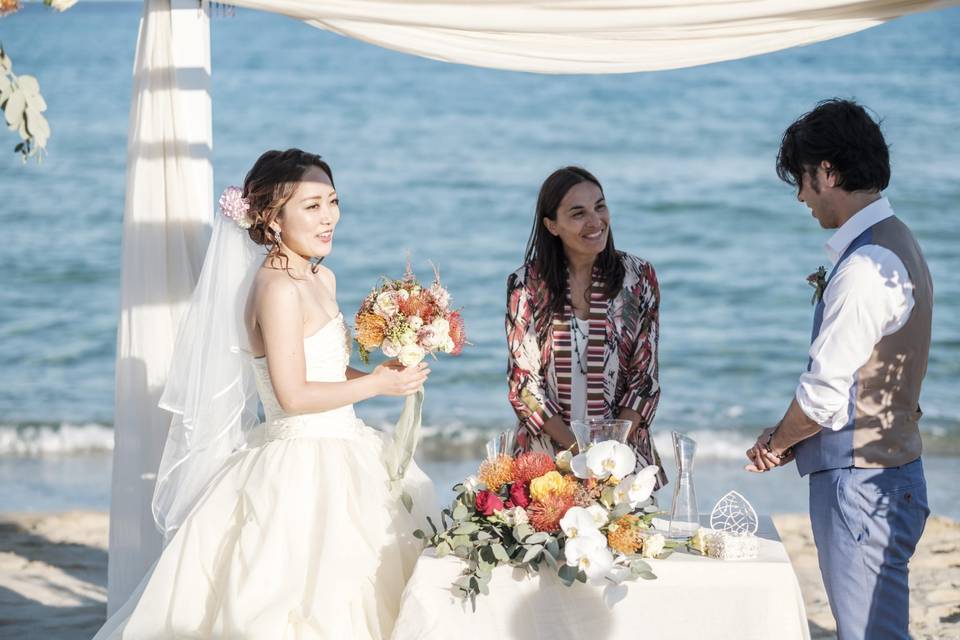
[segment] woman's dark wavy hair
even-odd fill
[[[249,236],[255,243],[269,247],[267,255],[272,265],[275,260],[283,270],[288,270],[287,257],[281,252],[280,238],[270,226],[281,214],[284,206],[292,196],[307,170],[314,166],[320,169],[329,177],[332,186],[334,182],[330,165],[318,155],[295,148],[291,148],[284,151],[270,150],[261,155],[247,174],[244,181],[243,196],[249,204],[253,224],[248,230]],[[315,273],[319,261],[312,266]]]
[[[585,169],[575,166],[568,166],[554,172],[542,184],[538,197],[533,225],[528,241],[525,254],[525,264],[533,266],[546,285],[551,295],[550,315],[562,315],[566,300],[568,272],[566,255],[560,238],[550,233],[543,222],[544,217],[556,221],[559,206],[563,198],[572,187],[584,182],[589,182],[597,186],[602,193],[603,189],[598,179]],[[596,259],[595,267],[600,269],[605,285],[604,294],[607,298],[614,298],[622,287],[625,271],[623,263],[615,248],[612,229],[608,229],[608,238],[605,248]]]
[[[802,188],[802,177],[805,173],[813,175],[822,161],[828,161],[837,177],[837,185],[847,191],[881,191],[888,186],[890,178],[889,150],[878,123],[872,119],[865,109],[854,101],[835,98],[822,101],[811,111],[805,114],[788,127],[783,135],[777,159],[777,173],[780,179],[798,189]]]

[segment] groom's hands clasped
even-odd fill
[[[746,451],[746,456],[751,462],[744,467],[745,470],[756,473],[761,473],[786,464],[792,461],[794,457],[792,449],[779,453],[773,451],[770,447],[771,435],[776,431],[776,427],[772,427],[764,430],[758,438],[753,447]]]

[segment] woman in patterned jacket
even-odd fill
[[[590,417],[629,419],[632,424],[627,441],[638,456],[638,468],[661,463],[649,433],[660,395],[658,376],[658,329],[659,291],[654,268],[646,261],[615,249],[609,213],[601,185],[593,175],[579,167],[566,167],[551,174],[541,187],[523,266],[508,277],[506,327],[509,356],[508,367],[509,399],[518,417],[516,447],[518,451],[540,450],[552,455],[575,444],[570,421]],[[661,469],[658,488],[667,482]]]

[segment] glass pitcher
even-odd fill
[[[669,530],[669,538],[685,538],[693,535],[699,527],[699,515],[692,473],[696,442],[684,434],[673,430],[672,435],[674,451],[678,470],[674,491]]]

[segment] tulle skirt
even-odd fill
[[[132,597],[103,627],[94,640],[171,638],[301,640],[316,639],[359,640],[388,638],[398,614],[401,595],[422,547],[411,531],[425,526],[425,516],[434,512],[436,501],[431,482],[414,463],[406,473],[405,488],[415,501],[412,515],[391,491],[383,460],[384,436],[361,423],[330,437],[285,437],[236,453],[214,480]]]

